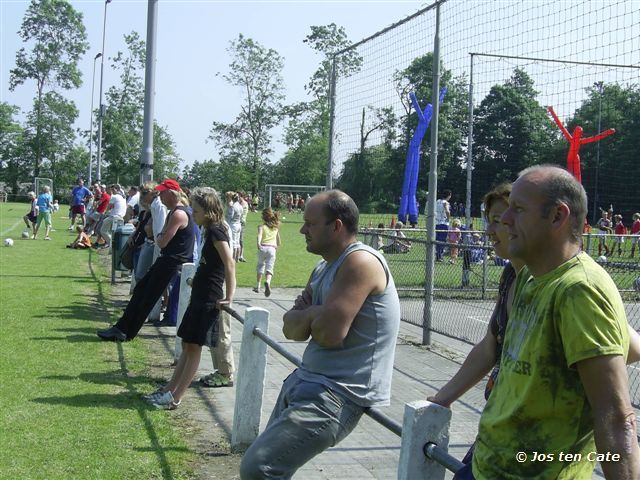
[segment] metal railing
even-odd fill
[[[364,413],[376,422],[401,438],[402,443],[398,477],[404,479],[414,479],[418,473],[425,478],[444,478],[443,467],[455,473],[463,464],[438,444],[448,445],[451,410],[425,401],[405,405],[404,425],[410,425],[411,435],[403,435],[404,426],[375,408],[365,408]],[[256,349],[254,345],[249,345],[247,341],[249,335],[258,339],[298,367],[302,364],[301,358],[289,351],[265,332],[268,321],[268,312],[261,309],[252,309],[254,313],[263,313],[263,318],[249,321],[232,308],[222,305],[223,310],[244,325],[243,339],[237,389],[242,390],[242,380],[253,389],[260,383],[255,377],[248,381],[244,371],[245,365],[251,366],[251,372],[264,372],[264,364],[266,364],[266,350]],[[234,436],[237,429],[257,433],[257,425],[240,425],[241,419],[258,418],[258,426],[260,414],[255,415],[256,401],[252,406],[254,413],[239,415],[238,413],[243,407],[243,398],[258,398],[236,391],[236,407],[234,415]],[[250,443],[255,437],[232,438],[232,445],[238,446]],[[429,416],[428,426],[422,431],[415,431],[412,426],[419,425],[419,420],[423,420]],[[434,462],[416,461],[416,453],[421,456],[425,456]],[[438,440],[425,442],[424,437]],[[262,401],[257,408],[261,409]],[[251,352],[245,356],[247,350]]]

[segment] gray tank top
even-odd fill
[[[311,284],[314,305],[323,304],[331,288],[338,270],[349,254],[359,250],[367,251],[381,262],[387,277],[387,285],[382,294],[368,296],[354,320],[346,337],[340,346],[332,348],[322,347],[311,338],[303,356],[302,365],[297,371],[297,375],[304,380],[322,384],[345,395],[355,403],[364,407],[389,405],[391,382],[396,342],[400,320],[400,305],[394,282],[385,259],[379,252],[359,241],[350,245],[335,262],[320,261],[311,275]]]

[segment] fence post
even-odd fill
[[[191,291],[191,286],[188,282],[188,280],[192,280],[195,274],[196,268],[195,263],[186,263],[182,265],[180,284],[180,290],[177,314],[176,335],[174,357],[177,362],[182,352],[182,342],[181,338],[177,336],[177,330],[179,329],[182,319],[190,301]]]
[[[238,372],[236,378],[236,385],[234,415],[231,439],[231,446],[234,451],[241,450],[249,446],[258,435],[260,426],[266,370],[267,350],[267,344],[252,333],[255,327],[266,333],[268,332],[269,312],[264,309],[250,306],[246,311],[239,362]]]
[[[444,449],[448,449],[449,439],[449,429],[451,417],[451,409],[430,402],[422,400],[405,404],[401,442],[401,448],[398,471],[398,480],[411,480],[420,478],[437,480],[444,479],[445,467],[433,460],[427,458],[424,453],[423,448],[427,442],[432,442]]]

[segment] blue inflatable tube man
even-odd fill
[[[413,106],[418,116],[418,124],[409,145],[403,183],[402,192],[398,214],[398,220],[406,224],[408,214],[409,223],[414,224],[418,224],[418,207],[416,195],[419,171],[419,164],[420,146],[431,120],[433,108],[431,104],[427,104],[425,110],[421,110],[415,93],[411,92],[409,96]],[[440,90],[439,103],[442,104],[447,91],[446,86]]]

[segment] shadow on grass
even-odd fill
[[[35,398],[30,400],[37,403],[53,405],[63,405],[75,407],[91,408],[98,407],[105,407],[117,409],[138,410],[156,410],[152,407],[147,405],[140,401],[137,395],[130,392],[124,392],[117,394],[107,394],[91,393],[68,396],[58,396]]]
[[[105,311],[98,299],[85,303],[76,303],[69,305],[57,307],[48,307],[46,315],[34,315],[33,318],[42,319],[50,319],[54,320],[59,319],[84,320],[95,322],[101,322],[110,321],[110,315],[107,311],[104,315],[96,314],[96,311]],[[119,308],[126,304],[126,302],[115,301],[113,304],[115,308]]]
[[[90,343],[102,341],[98,338],[95,334],[93,335],[70,335],[62,337],[63,336],[57,337],[53,336],[45,337],[31,337],[30,340],[44,341],[42,340],[51,341],[65,341],[71,343],[90,342]]]
[[[167,449],[161,445],[157,434],[148,416],[149,406],[139,399],[139,393],[135,387],[133,379],[134,377],[130,377],[128,371],[125,357],[123,347],[121,343],[117,343],[118,357],[120,364],[120,372],[123,378],[127,392],[126,397],[133,397],[137,399],[130,405],[135,408],[141,420],[146,431],[152,447],[149,451],[153,451],[158,458],[163,478],[168,480],[173,478],[172,470],[166,456]]]
[[[162,473],[162,478],[168,480],[173,479],[173,472],[166,455],[167,451],[175,450],[190,451],[186,449],[178,449],[171,447],[165,447],[161,445],[157,434],[149,417],[149,411],[152,407],[143,402],[135,385],[141,384],[140,377],[131,376],[130,377],[122,343],[116,343],[117,348],[119,369],[115,372],[104,374],[86,374],[87,381],[110,382],[121,380],[126,392],[113,395],[97,395],[91,400],[104,401],[104,406],[135,410],[141,420],[151,444],[148,450],[155,453]],[[96,272],[94,265],[96,258],[99,262],[100,255],[92,251],[89,256],[89,266],[97,291],[93,304],[94,309],[92,318],[98,316],[103,319],[109,319],[110,315],[106,305],[111,304],[106,297],[102,280]],[[145,378],[146,383],[153,379]],[[83,404],[78,406],[87,406]]]
[[[52,375],[39,377],[43,380],[67,381],[75,381],[79,379],[86,382],[103,385],[108,384],[123,386],[136,384],[137,385],[144,385],[145,388],[152,388],[154,384],[162,381],[162,379],[156,379],[145,376],[132,376],[128,375],[125,379],[119,374],[122,372],[118,371],[94,373],[82,373],[78,376],[66,375]],[[136,390],[135,395],[139,395]]]

